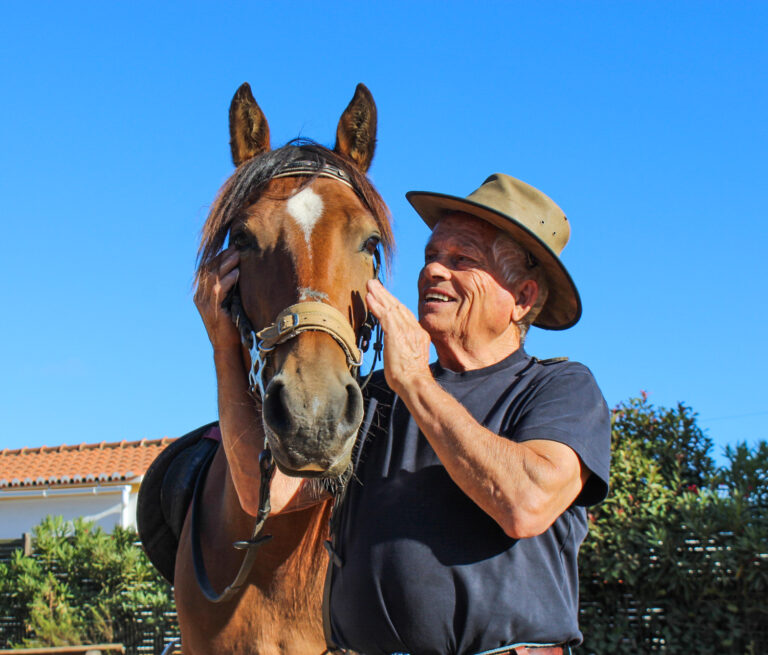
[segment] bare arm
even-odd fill
[[[590,472],[582,466],[577,454],[568,446],[545,438],[518,443],[495,434],[476,422],[469,412],[434,380],[428,367],[429,336],[421,327],[412,313],[376,282],[369,283],[368,305],[381,322],[385,333],[384,367],[388,384],[402,399],[454,482],[512,538],[530,537],[544,532],[578,495]]]
[[[218,264],[211,273],[202,277],[195,292],[194,300],[205,326],[213,348],[217,382],[220,430],[230,472],[242,509],[253,516],[258,513],[260,476],[258,458],[263,449],[264,439],[260,407],[251,396],[248,387],[248,376],[239,334],[230,317],[221,307],[221,302],[237,280],[239,257],[236,250],[229,249],[221,253]],[[302,509],[323,499],[311,495],[305,480],[286,476],[276,469],[271,486],[271,505],[273,514]]]

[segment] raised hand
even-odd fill
[[[378,280],[368,281],[366,301],[370,310],[380,322],[384,333],[384,352],[383,357],[385,376],[389,385],[396,393],[400,394],[417,380],[425,376],[432,377],[428,364],[430,339],[429,335],[421,326],[412,312],[388,291],[384,287]]]
[[[217,255],[208,271],[200,273],[194,295],[194,302],[200,314],[212,345],[215,351],[240,346],[240,336],[228,312],[222,308],[222,302],[239,278],[239,252],[233,248],[228,248]]]

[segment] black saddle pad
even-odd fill
[[[154,566],[172,585],[174,580],[175,561],[181,532],[200,469],[212,458],[219,446],[219,441],[203,437],[219,422],[213,422],[184,435],[167,446],[149,467],[140,486],[137,505],[137,522],[139,535],[144,549]]]

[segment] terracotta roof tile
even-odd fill
[[[173,439],[165,437],[160,439],[91,444],[82,443],[75,446],[62,445],[57,447],[22,448],[17,450],[3,449],[0,453],[0,488],[17,487],[36,487],[55,484],[76,484],[85,481],[114,481],[129,480],[144,474],[154,459]]]

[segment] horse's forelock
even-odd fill
[[[213,259],[222,250],[229,230],[244,208],[255,201],[266,184],[286,165],[298,160],[307,160],[315,162],[319,169],[325,162],[337,167],[348,175],[353,186],[373,216],[381,235],[381,242],[386,262],[389,268],[394,248],[394,243],[388,207],[366,176],[347,158],[314,142],[302,139],[293,141],[282,147],[253,158],[239,166],[219,191],[202,230],[201,241],[198,253],[197,278],[210,267]],[[304,186],[312,181],[313,177],[307,177],[299,185]]]

